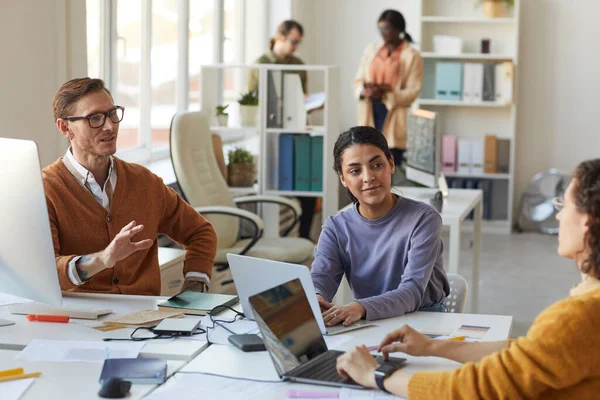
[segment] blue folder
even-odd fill
[[[311,139],[309,135],[305,134],[302,134],[294,136],[294,190],[299,191],[310,191],[310,183],[311,175],[310,171],[311,143]]]
[[[454,100],[459,101],[462,99],[463,79],[463,66],[461,63],[449,62],[436,62],[435,89],[435,98],[439,100]]]
[[[279,167],[278,190],[288,190],[290,191],[294,189],[294,138],[293,134],[281,134],[279,137]]]
[[[312,136],[311,139],[311,161],[310,176],[311,174],[310,189],[312,191],[319,192],[323,190],[323,136]]]

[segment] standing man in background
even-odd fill
[[[300,45],[303,38],[304,31],[302,25],[296,21],[292,20],[286,20],[281,23],[278,28],[274,38],[270,39],[268,51],[255,61],[256,64],[278,64],[301,65],[305,64],[302,60],[294,55]],[[299,236],[310,239],[310,232],[315,209],[316,197],[298,197],[302,210],[302,214],[300,219]],[[258,91],[258,70],[249,70],[247,81],[249,91]],[[307,95],[307,75],[306,71],[287,71],[287,73],[297,73],[300,77],[304,94]]]

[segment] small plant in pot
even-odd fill
[[[505,16],[506,12],[506,8],[514,5],[514,0],[479,0],[479,3],[483,5],[483,12],[485,17],[492,18],[496,18]]]
[[[240,94],[240,98],[237,100],[240,105],[240,115],[241,125],[244,126],[254,127],[257,123],[258,107],[258,93],[255,91],[251,91],[244,93]]]
[[[222,127],[226,127],[228,124],[228,113],[224,111],[230,106],[229,105],[217,105],[216,108],[216,112],[215,114],[217,119],[218,125]]]
[[[228,169],[229,186],[234,187],[248,187],[253,185],[256,180],[256,168],[255,157],[248,151],[242,148],[236,148],[233,150],[228,152],[228,156],[229,160]]]

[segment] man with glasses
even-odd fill
[[[124,115],[124,107],[115,105],[111,94],[100,79],[81,78],[69,81],[62,85],[54,97],[53,110],[57,128],[62,135],[69,140],[70,146],[65,155],[42,171],[58,272],[61,288],[66,291],[75,291],[151,295],[159,295],[161,291],[161,279],[158,258],[157,234],[164,234],[183,245],[187,252],[184,263],[184,290],[207,291],[216,251],[216,232],[211,224],[163,183],[161,179],[140,165],[128,163],[114,157],[120,123]]]

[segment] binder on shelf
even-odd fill
[[[470,172],[473,174],[484,174],[484,140],[480,139],[471,139],[471,144],[470,148],[471,152],[471,165]]]
[[[438,62],[436,65],[435,88],[435,98],[439,100],[453,100],[460,101],[462,98],[462,92],[463,86],[462,82],[463,74],[463,67],[461,63],[449,62]]]
[[[323,136],[310,136],[310,143],[311,147],[310,154],[311,165],[310,170],[310,191],[319,192],[323,190]]]
[[[470,139],[461,137],[459,137],[458,140],[457,165],[457,172],[460,174],[470,174],[471,158],[471,144]]]
[[[472,84],[473,102],[478,103],[483,102],[483,64],[479,63],[473,63],[472,66],[473,76],[472,80]]]
[[[497,147],[498,141],[496,135],[486,135],[484,140],[485,140],[484,173],[498,173],[497,156]]]
[[[283,124],[282,123],[283,112],[282,107],[282,71],[267,71],[267,117],[266,119],[268,128],[282,128]]]
[[[497,63],[499,64],[495,64],[495,70],[494,77],[495,85],[494,83],[495,97],[495,102],[499,103],[503,103],[503,98],[502,91],[504,75],[503,72],[503,64],[501,63]]]
[[[483,65],[483,75],[482,98],[483,101],[491,101],[491,102],[495,101],[495,90],[494,86],[495,82],[495,65],[487,63]]]
[[[300,76],[295,73],[283,73],[283,128],[293,130],[304,130],[306,127],[307,112],[305,107],[304,98]]]
[[[450,135],[444,135],[442,141],[442,168],[443,172],[456,172],[457,164],[457,137]]]
[[[513,89],[514,71],[514,67],[512,62],[505,62],[501,65],[503,65],[502,95],[502,104],[512,104],[513,100]]]
[[[498,173],[509,173],[510,157],[510,139],[497,139],[497,169]]]
[[[480,179],[475,186],[477,188],[483,190],[483,219],[487,220],[491,219],[491,211],[492,205],[491,201],[492,197],[491,195],[492,187],[492,183],[487,179]]]
[[[473,63],[463,63],[463,87],[462,98],[464,102],[468,103],[472,103],[474,101],[473,84],[472,86],[473,74],[472,67]]]
[[[299,135],[294,135],[294,190],[299,191],[310,191],[310,185],[311,175],[310,170],[311,162],[310,158],[311,144],[311,139],[309,135],[303,134]]]
[[[279,190],[294,190],[294,134],[281,134],[279,137],[279,152],[278,187]]]

